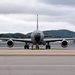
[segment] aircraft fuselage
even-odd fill
[[[43,44],[44,40],[44,36],[43,32],[39,30],[36,30],[32,32],[31,35],[31,39],[34,45],[35,44]]]

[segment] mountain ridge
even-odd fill
[[[47,37],[52,38],[71,38],[75,37],[75,32],[69,30],[65,30],[64,29],[60,30],[47,30],[43,31],[43,32],[45,36],[45,38],[49,38]],[[0,36],[0,38],[30,38],[30,34],[32,33],[22,34],[24,33],[1,33]]]

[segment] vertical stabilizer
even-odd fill
[[[38,29],[38,13],[37,15],[37,31]]]

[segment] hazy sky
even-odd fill
[[[39,14],[39,29],[42,30],[51,30],[66,29],[73,31],[75,31],[75,0],[0,0],[0,33],[15,33],[17,32],[26,33],[36,30],[36,14]]]

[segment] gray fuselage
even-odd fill
[[[39,30],[36,30],[32,32],[31,35],[31,39],[33,44],[44,44],[44,36],[43,32]]]

